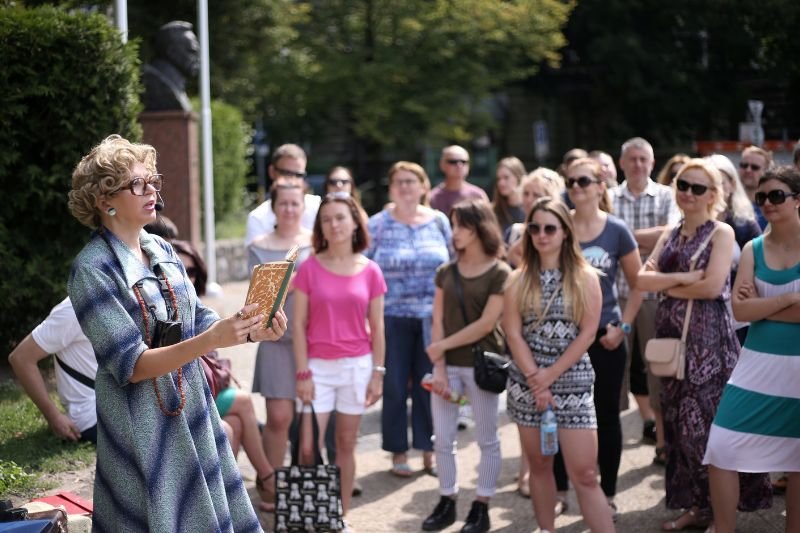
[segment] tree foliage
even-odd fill
[[[572,4],[551,0],[492,1],[488,0],[411,0],[404,2],[385,0],[333,0],[316,4],[309,10],[306,22],[298,27],[300,38],[287,54],[300,54],[307,68],[301,72],[277,72],[280,85],[263,95],[267,117],[280,117],[283,112],[329,123],[339,120],[355,137],[368,143],[392,147],[415,146],[421,138],[466,140],[483,131],[492,118],[481,104],[494,91],[513,81],[532,75],[543,60],[554,66],[560,60],[557,51],[565,43],[561,30]],[[304,101],[288,108],[277,108],[272,96],[286,89],[303,95]]]
[[[141,137],[141,129],[135,120],[141,109],[138,97],[140,90],[137,50],[134,44],[123,45],[116,31],[104,16],[65,12],[49,7],[26,9],[0,7],[0,55],[3,59],[0,80],[0,188],[6,195],[0,217],[0,352],[22,338],[64,295],[69,266],[89,234],[68,212],[66,196],[71,187],[71,173],[80,158],[108,134],[117,133],[135,140]]]
[[[423,136],[457,140],[470,138],[492,120],[482,101],[509,82],[532,75],[541,61],[555,66],[559,59],[558,51],[565,43],[561,30],[574,3],[557,0],[404,0],[331,0],[324,2],[299,2],[291,0],[232,0],[209,3],[212,95],[238,107],[251,119],[261,116],[274,142],[318,139],[321,133],[337,129],[377,146],[414,146]],[[189,0],[162,1],[142,0],[128,5],[130,36],[142,39],[143,61],[151,57],[150,41],[160,25],[176,18],[196,23],[196,2]],[[108,7],[107,0],[96,3]]]
[[[604,147],[609,140],[616,142],[632,135],[645,135],[658,146],[686,145],[693,139],[736,138],[739,121],[744,121],[747,98],[767,99],[765,125],[768,129],[771,122],[798,123],[800,109],[796,101],[788,96],[800,89],[800,42],[795,37],[797,23],[800,19],[800,3],[786,0],[771,0],[755,3],[744,0],[712,0],[701,3],[684,0],[664,3],[654,0],[631,2],[620,0],[582,0],[573,12],[565,31],[569,44],[565,50],[561,70],[547,72],[538,77],[536,90],[542,92],[557,91],[554,97],[582,119],[573,143]],[[781,131],[773,131],[772,136],[782,137]]]
[[[241,211],[248,169],[247,154],[252,137],[251,130],[243,120],[241,111],[233,106],[217,100],[211,100],[212,127],[214,204],[215,219],[219,220],[227,214]],[[196,110],[200,108],[199,100],[195,98],[191,101]],[[202,145],[202,124],[200,124],[199,141]]]

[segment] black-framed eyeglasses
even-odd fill
[[[798,196],[799,193],[786,192],[779,189],[778,189],[767,192],[757,192],[754,197],[755,201],[758,206],[764,206],[767,200],[773,205],[779,205],[784,203],[787,198]]]
[[[539,224],[534,222],[527,223],[527,230],[530,235],[534,236],[538,235],[543,231],[546,235],[551,236],[555,234],[561,227],[553,224],[547,224],[543,226]]]
[[[133,195],[142,196],[147,195],[147,187],[148,185],[153,188],[156,192],[160,192],[163,182],[163,175],[159,174],[153,174],[145,178],[141,177],[134,177],[128,182],[115,191],[113,192],[115,193],[123,189],[128,189]]]
[[[280,175],[286,177],[291,177],[301,179],[305,179],[308,173],[304,172],[298,172],[276,166],[274,166],[275,171]]]
[[[594,183],[599,183],[599,180],[593,178],[588,176],[581,176],[577,178],[566,178],[566,185],[567,189],[572,189],[576,183],[580,188],[586,188]]]
[[[327,181],[327,185],[332,185],[338,187],[343,187],[347,185],[352,184],[352,180],[348,179],[340,178],[332,178]]]
[[[452,165],[467,165],[469,164],[469,160],[461,159],[445,159],[446,163]]]
[[[745,170],[749,169],[754,172],[761,170],[761,166],[743,161],[739,163],[739,168]]]
[[[693,195],[697,196],[701,196],[706,193],[709,187],[705,185],[697,184],[692,184],[687,181],[683,179],[678,179],[676,182],[676,186],[679,192],[687,192],[689,189]]]

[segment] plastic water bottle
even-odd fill
[[[450,390],[449,395],[444,397],[451,402],[461,405],[465,405],[467,403],[467,399],[466,395],[459,395],[457,392]],[[430,373],[426,373],[423,377],[421,381],[421,385],[426,391],[432,392],[433,375]]]
[[[558,444],[557,421],[555,413],[554,413],[549,405],[542,416],[540,431],[541,447],[542,456],[551,456],[557,453],[559,448]]]

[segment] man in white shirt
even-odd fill
[[[273,183],[279,180],[299,180],[305,189],[305,185],[307,157],[303,149],[295,144],[285,144],[280,146],[273,152],[268,172]],[[245,246],[249,246],[257,237],[273,231],[276,221],[276,217],[271,207],[271,200],[268,199],[248,214],[245,239]],[[321,200],[318,195],[306,194],[303,214],[301,220],[301,225],[312,231]]]
[[[66,298],[52,309],[48,317],[20,342],[9,356],[9,361],[22,387],[45,417],[52,431],[61,438],[74,441],[82,440],[96,443],[96,404],[94,381],[97,371],[97,363],[93,348],[81,329],[69,298]],[[37,363],[52,353],[56,358],[55,366],[56,386],[61,403],[67,411],[63,414],[50,397]]]

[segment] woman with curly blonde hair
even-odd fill
[[[156,171],[156,152],[151,146],[131,143],[117,135],[110,135],[82,159],[74,171],[68,207],[79,221],[96,230],[73,264],[67,289],[82,329],[91,342],[98,361],[96,384],[98,425],[94,525],[99,530],[116,530],[122,522],[132,531],[193,531],[228,528],[238,531],[261,531],[260,525],[243,484],[202,369],[196,358],[213,350],[247,341],[277,340],[286,329],[286,318],[280,311],[271,329],[262,327],[263,316],[246,317],[257,309],[255,305],[245,307],[225,320],[200,303],[178,255],[166,241],[143,230],[143,226],[156,220],[156,204],[163,179]]]

